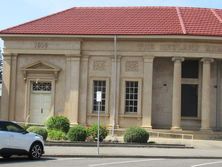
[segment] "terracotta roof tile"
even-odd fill
[[[218,18],[222,18],[222,10],[218,9],[213,10],[204,8],[192,8],[160,7],[76,7],[64,11],[17,26],[4,30],[0,31],[0,34],[43,34],[74,35],[113,35],[111,34],[134,35],[192,35],[215,36],[222,36],[222,24]]]

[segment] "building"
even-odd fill
[[[140,126],[146,128],[160,128],[176,130],[180,129],[203,130],[220,130],[222,126],[222,66],[221,62],[222,56],[222,10],[216,9],[173,7],[91,7],[86,8],[77,7],[1,31],[0,36],[4,41],[4,58],[3,91],[0,119],[41,124],[51,115],[63,115],[68,117],[72,124],[78,124],[89,125],[96,122],[98,106],[95,99],[96,91],[102,90],[101,120],[104,125],[119,128],[125,128],[131,126]]]

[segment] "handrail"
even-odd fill
[[[181,144],[187,145],[187,140],[190,144],[188,145],[191,147],[193,147],[193,143],[194,135],[190,134],[176,133],[163,132],[159,132],[149,131],[149,135],[150,133],[152,137],[152,134],[156,134],[156,136],[155,137],[159,139],[167,139],[165,138],[170,139],[179,139],[181,140]],[[176,136],[179,138],[172,138],[172,136]],[[169,136],[171,137],[166,137]]]

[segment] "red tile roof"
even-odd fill
[[[135,35],[189,35],[212,36],[222,36],[222,10],[218,9],[195,8],[181,7],[75,7],[70,9],[45,17],[20,25],[0,31],[0,34],[31,34],[64,35]]]

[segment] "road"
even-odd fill
[[[45,158],[45,157],[40,160],[36,161],[32,161],[25,158],[13,158],[9,160],[6,160],[0,159],[0,166],[3,167],[16,167],[20,166],[25,167],[62,167],[60,166],[67,167],[136,167],[170,167],[221,167],[222,165],[222,159],[162,159],[159,158],[155,159],[146,158],[148,159],[140,158],[87,158]]]

